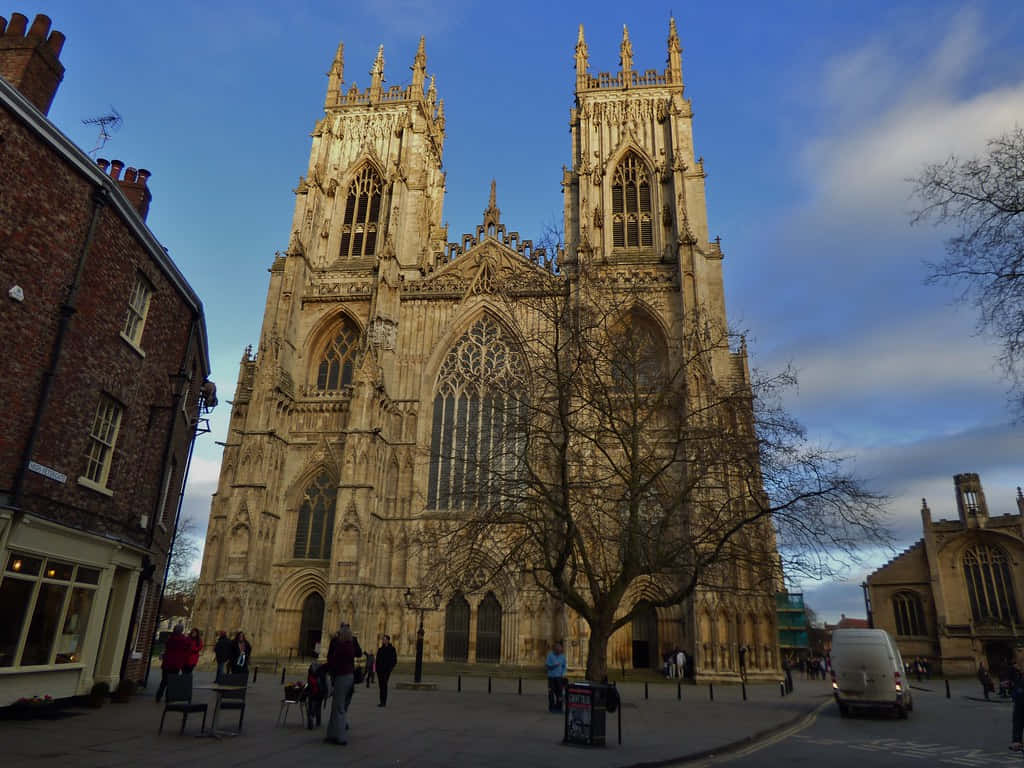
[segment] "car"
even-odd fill
[[[841,717],[846,717],[852,707],[892,709],[901,718],[906,718],[914,706],[908,682],[904,680],[904,664],[896,644],[886,631],[879,629],[838,629],[833,632],[831,654],[833,692]]]

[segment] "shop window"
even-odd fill
[[[15,552],[10,555],[0,582],[0,667],[37,666],[80,662],[82,650],[101,573],[99,569],[80,566],[73,563]]]

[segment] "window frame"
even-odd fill
[[[96,609],[102,581],[103,568],[97,565],[75,561],[69,558],[34,552],[20,548],[6,551],[6,561],[0,572],[0,591],[9,580],[33,584],[30,594],[20,619],[20,625],[10,665],[0,666],[1,670],[71,669],[86,663],[81,657],[81,652],[85,645],[90,631],[95,627],[94,618],[100,614]],[[22,664],[40,593],[44,585],[61,586],[64,590],[49,641],[49,649],[46,662],[38,664]],[[77,649],[79,660],[58,662],[59,640],[63,634],[75,590],[89,590],[91,595],[89,614],[82,629]],[[24,574],[13,571],[11,565],[18,557],[38,559],[42,562],[37,574]],[[72,567],[67,579],[47,575],[51,563]],[[83,570],[100,572],[94,583],[78,580]]]
[[[616,165],[610,184],[610,220],[613,251],[623,253],[638,252],[655,249],[655,202],[656,186],[653,182],[654,176],[649,166],[638,152],[631,150],[626,152]],[[635,238],[631,237],[631,224],[635,227]],[[642,191],[646,188],[646,204],[645,208]],[[621,233],[621,245],[617,240]]]
[[[906,590],[902,590],[893,594],[891,598],[895,622],[897,636],[918,637],[927,635],[927,621],[925,616],[923,602],[917,592]]]
[[[120,333],[121,338],[140,354],[145,357],[141,342],[155,290],[153,284],[144,273],[138,271],[127,302],[125,317]],[[136,298],[144,291],[141,308],[137,305]]]
[[[980,541],[965,548],[960,558],[971,617],[975,623],[1020,623],[1020,616],[1010,559],[1003,547]]]
[[[112,497],[113,493],[108,484],[110,473],[125,409],[117,399],[105,392],[101,392],[87,438],[85,457],[86,466],[84,474],[78,477],[78,484]],[[105,429],[100,421],[104,406],[111,406],[114,410],[113,424],[105,438],[102,434],[96,434],[98,426]],[[94,462],[100,466],[99,477],[90,476]],[[96,445],[102,446],[100,449],[102,458],[98,460],[92,455]]]
[[[375,256],[382,243],[385,182],[383,176],[370,163],[365,163],[353,176],[348,186],[343,210],[338,255],[341,260],[357,259]]]

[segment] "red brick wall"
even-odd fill
[[[0,75],[17,87],[33,104],[45,114],[49,109],[56,91],[63,77],[64,68],[59,59],[65,37],[59,32],[50,32],[50,18],[38,13],[30,27],[22,14],[13,13],[8,22],[0,16]]]

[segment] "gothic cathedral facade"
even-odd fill
[[[213,498],[193,623],[205,632],[244,629],[259,654],[310,655],[342,619],[350,622],[366,648],[391,633],[400,654],[412,654],[420,613],[406,606],[405,591],[424,577],[412,546],[417,516],[446,501],[432,445],[450,425],[437,393],[460,388],[459,355],[511,341],[500,303],[491,295],[502,276],[558,287],[573,277],[560,265],[590,259],[648,286],[651,318],[672,339],[686,311],[698,305],[722,328],[726,325],[720,244],[708,236],[703,161],[694,154],[691,104],[684,96],[680,43],[671,21],[666,70],[633,70],[631,45],[624,27],[619,72],[590,75],[582,25],[576,47],[576,102],[571,112],[572,166],[563,170],[565,247],[551,254],[504,225],[493,188],[481,225],[452,243],[443,224],[445,114],[420,40],[408,86],[383,87],[383,49],[378,52],[369,89],[344,88],[341,45],[329,73],[324,115],[315,126],[307,175],[300,179],[289,247],[274,259],[258,350],[243,354],[218,485]],[[698,679],[738,676],[741,655],[751,676],[773,676],[779,664],[773,594],[767,589],[742,595],[701,591],[680,607],[649,609],[616,633],[609,648],[608,665],[656,667],[663,653],[679,646],[693,659]],[[530,584],[511,576],[499,583],[442,594],[438,610],[425,612],[425,659],[518,665],[538,665],[553,639],[564,639],[570,667],[585,665],[587,625]],[[712,378],[748,377],[744,351],[724,348],[712,358]]]

